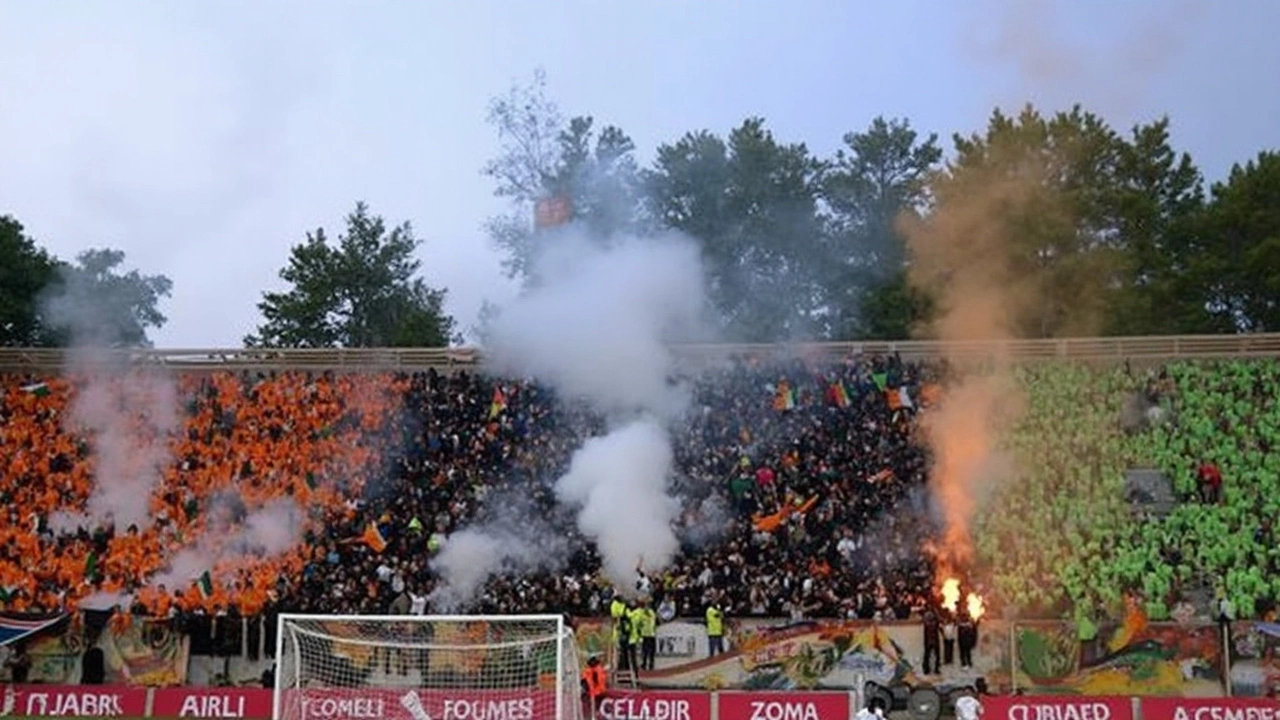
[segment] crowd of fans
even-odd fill
[[[501,504],[553,519],[570,543],[558,567],[492,577],[468,610],[605,614],[610,590],[598,577],[599,559],[553,500],[551,487],[584,439],[603,430],[602,419],[532,383],[430,371],[412,374],[213,373],[178,376],[179,421],[168,433],[168,458],[148,499],[148,519],[123,528],[67,519],[92,506],[103,435],[77,428],[75,406],[87,380],[6,375],[0,397],[0,532],[0,610],[26,612],[119,604],[136,614],[255,614],[282,610],[331,613],[432,612],[439,579],[432,561],[454,534]],[[1018,471],[994,481],[975,523],[974,589],[1018,612],[1040,616],[1115,617],[1129,596],[1140,595],[1154,618],[1175,612],[1186,585],[1212,582],[1231,611],[1244,616],[1267,612],[1280,591],[1280,544],[1270,519],[1280,508],[1280,464],[1270,444],[1280,426],[1274,362],[1203,364],[1174,363],[1161,375],[1124,367],[1042,366],[1017,370],[1027,407],[1006,445]],[[888,357],[859,357],[840,362],[742,362],[697,376],[684,425],[675,429],[682,549],[674,562],[639,579],[664,617],[698,615],[714,601],[730,616],[906,618],[936,598],[936,577],[928,541],[938,533],[927,485],[929,457],[919,433],[919,416],[945,397],[945,370]],[[1137,518],[1123,491],[1125,471],[1151,465],[1168,474],[1183,501],[1165,518]],[[255,512],[284,500],[301,509],[296,535],[284,548],[241,529]],[[1121,416],[1135,392],[1150,404],[1154,427],[1125,433]],[[137,377],[104,381],[126,419]],[[1208,504],[1200,486],[1216,473],[1218,488]],[[194,548],[206,567],[175,560]]]

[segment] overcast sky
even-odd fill
[[[1169,114],[1178,143],[1213,180],[1264,148],[1280,149],[1280,3],[1275,0],[829,0],[660,0],[628,2],[360,0],[252,1],[0,0],[0,213],[14,214],[45,247],[66,258],[91,245],[121,248],[132,266],[173,278],[174,295],[163,307],[171,320],[154,338],[161,347],[237,346],[258,320],[255,306],[264,288],[274,288],[290,247],[317,225],[334,229],[359,198],[390,222],[410,220],[425,243],[421,256],[430,282],[449,288],[449,309],[467,326],[486,297],[502,302],[514,293],[479,226],[501,207],[479,169],[495,151],[497,139],[484,120],[487,101],[543,67],[564,114],[588,114],[629,131],[647,163],[655,146],[694,129],[728,130],[749,115],[762,115],[781,140],[804,141],[824,155],[877,115],[909,118],[918,129],[943,133],[979,130],[994,106],[1014,108],[1028,101],[1056,110],[1078,101],[1121,127]]]

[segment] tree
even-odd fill
[[[148,329],[163,327],[168,318],[159,310],[160,299],[171,296],[172,281],[164,275],[144,275],[137,270],[122,271],[126,256],[124,252],[112,249],[90,249],[78,254],[74,264],[59,263],[57,275],[42,293],[45,324],[54,330],[54,340],[58,345],[72,344],[105,347],[149,347]]]
[[[1209,296],[1203,273],[1199,235],[1204,207],[1203,180],[1188,154],[1179,154],[1171,147],[1168,119],[1135,127],[1127,140],[1118,145],[1116,161],[1116,187],[1108,190],[1119,237],[1123,238],[1124,251],[1120,259],[1119,283],[1111,303],[1104,333],[1125,335],[1218,332],[1231,330],[1209,312]]]
[[[1122,139],[1099,118],[1078,108],[1046,117],[1028,105],[1016,118],[995,111],[984,134],[954,137],[955,157],[929,181],[933,204],[927,216],[903,223],[909,240],[912,281],[919,288],[939,296],[941,317],[966,327],[934,328],[945,334],[986,334],[1040,337],[1094,333],[1101,327],[1116,289],[1123,286],[1125,241],[1115,214]]]
[[[57,261],[25,234],[23,226],[11,216],[0,216],[0,346],[13,347],[42,346],[51,344],[54,340],[41,315],[40,294],[56,276]]]
[[[839,150],[821,182],[822,196],[827,208],[830,261],[826,281],[834,337],[905,338],[928,302],[907,284],[904,272],[905,245],[897,224],[904,213],[917,214],[927,209],[928,178],[943,156],[935,134],[922,139],[906,120],[887,120],[878,116],[864,132],[846,134],[843,139],[846,148]]]
[[[413,257],[420,245],[407,222],[388,230],[381,217],[371,215],[362,201],[346,219],[346,232],[332,245],[322,227],[307,235],[306,241],[292,247],[288,264],[280,271],[280,277],[292,286],[287,292],[266,292],[258,306],[264,320],[254,335],[245,338],[246,345],[278,347],[441,347],[453,340],[454,320],[443,311],[445,291],[428,287],[417,274],[421,263]]]
[[[593,117],[577,116],[565,122],[557,105],[547,97],[545,74],[538,70],[529,86],[513,86],[506,95],[492,100],[487,120],[497,131],[502,144],[499,154],[485,165],[483,173],[495,181],[494,194],[511,202],[510,211],[487,219],[486,230],[494,244],[505,254],[503,266],[510,277],[529,281],[538,246],[559,231],[555,228],[535,228],[531,221],[536,203],[552,198],[567,202],[574,227],[596,241],[605,242],[619,234],[639,230],[639,181],[632,140],[620,129],[611,125],[597,129]]]
[[[710,294],[725,323],[728,336],[738,340],[761,342],[823,335],[826,330],[821,280],[823,223],[818,213],[818,191],[822,165],[803,144],[779,144],[760,118],[749,118],[724,140],[708,132],[689,133],[675,143],[659,147],[653,168],[645,173],[646,196],[652,217],[662,225],[682,231],[700,241],[710,277]]]
[[[1280,329],[1280,152],[1262,152],[1253,161],[1233,167],[1227,181],[1212,186],[1210,202],[1206,212],[1203,251],[1196,256],[1199,260],[1198,275],[1204,279],[1210,312],[1222,323],[1234,329],[1252,332],[1274,332]]]

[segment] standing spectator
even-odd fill
[[[611,627],[612,643],[618,655],[615,665],[615,670],[619,671],[627,669],[624,665],[626,658],[625,650],[627,638],[629,634],[629,627],[627,619],[627,605],[620,595],[614,593],[609,605],[609,611],[612,622]]]
[[[624,671],[629,670],[633,671],[638,670],[637,648],[640,638],[640,630],[639,625],[640,613],[635,601],[631,601],[619,619],[621,624],[619,631],[621,642],[621,654],[622,658],[619,665],[619,669]]]
[[[957,631],[956,620],[953,612],[947,611],[944,618],[942,627],[943,645],[943,657],[942,661],[944,665],[952,665],[955,661],[955,646]]]
[[[941,673],[940,664],[940,641],[941,629],[938,616],[933,607],[929,606],[925,610],[922,620],[924,654],[923,659],[923,674],[929,675]]]
[[[971,616],[967,609],[963,609],[959,612],[958,629],[958,644],[960,664],[963,669],[972,669],[972,653],[977,643],[977,623]]]
[[[1206,460],[1200,464],[1197,472],[1200,492],[1202,502],[1206,504],[1218,504],[1221,500],[1222,478],[1221,473],[1216,464]]]
[[[638,626],[641,644],[640,659],[640,669],[644,671],[651,671],[655,669],[656,653],[656,640],[657,614],[644,597],[639,600],[638,617]]]
[[[724,614],[717,597],[708,606],[705,615],[706,621],[709,652],[709,658],[724,653],[723,635],[724,631]]]

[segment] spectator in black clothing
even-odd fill
[[[933,607],[927,607],[922,618],[923,639],[924,653],[922,670],[925,675],[937,674],[941,672],[940,667],[940,643],[941,629],[938,616]]]
[[[962,609],[959,613],[957,626],[959,657],[961,667],[967,669],[972,668],[972,653],[977,644],[977,623],[966,609]]]

